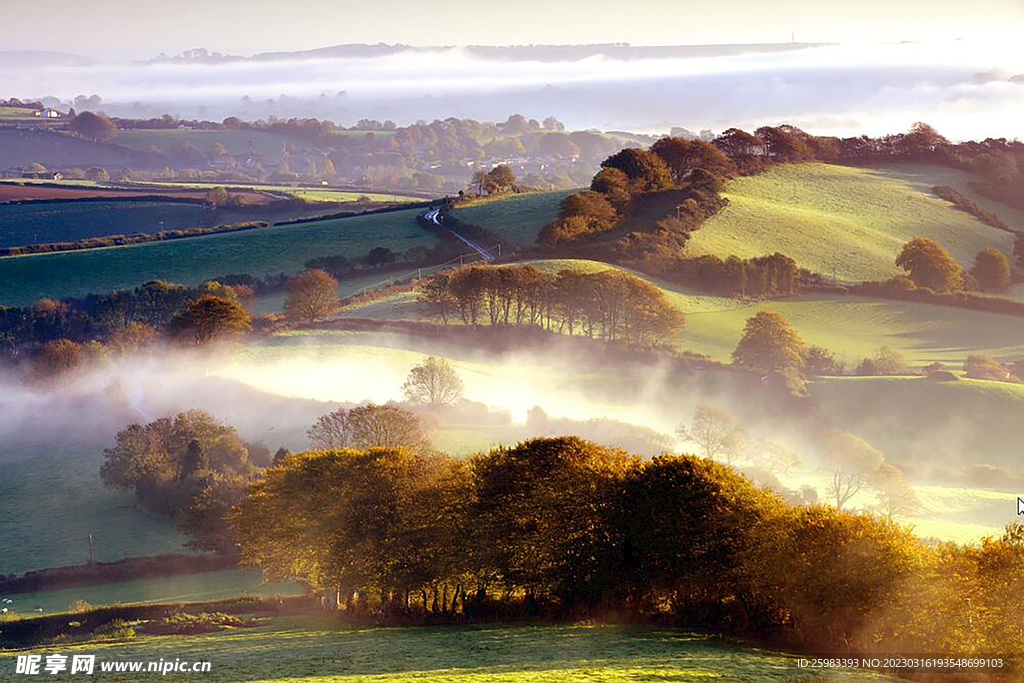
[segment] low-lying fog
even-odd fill
[[[826,419],[813,409],[794,411],[785,401],[742,374],[725,371],[681,373],[667,361],[617,363],[607,358],[590,358],[576,346],[563,344],[512,353],[494,354],[398,336],[343,333],[276,338],[265,343],[208,356],[172,354],[124,360],[92,372],[57,388],[27,387],[11,376],[0,380],[0,463],[46,455],[57,443],[87,446],[98,468],[101,449],[112,443],[115,432],[132,422],[143,422],[193,408],[205,410],[238,429],[245,440],[296,450],[308,447],[305,431],[316,418],[341,404],[402,400],[401,387],[409,370],[430,354],[449,357],[465,384],[465,399],[476,403],[468,409],[430,416],[436,446],[460,454],[533,436],[571,433],[650,455],[665,450],[696,450],[674,435],[677,425],[689,421],[697,405],[709,405],[731,411],[756,438],[772,438],[799,454],[802,465],[778,478],[780,484],[791,491],[810,484],[824,501],[831,474],[823,468],[805,433],[813,421]],[[993,533],[1014,518],[1014,493],[972,487],[963,481],[935,481],[934,476],[915,479],[921,463],[906,462],[899,453],[884,453],[888,461],[905,469],[926,510],[911,520],[921,535],[966,540]],[[853,507],[868,507],[876,501],[869,492],[853,498]]]
[[[239,59],[160,60],[132,64],[77,62],[66,59],[13,61],[0,72],[0,92],[26,99],[54,96],[67,103],[80,94],[101,96],[100,109],[114,116],[139,117],[179,114],[184,117],[219,120],[233,114],[250,120],[270,116],[327,118],[348,126],[361,118],[392,119],[401,124],[452,116],[501,121],[516,112],[538,119],[555,114],[572,129],[595,128],[664,133],[673,125],[720,131],[731,126],[751,127],[788,122],[818,134],[875,135],[904,130],[914,121],[926,120],[953,139],[1024,136],[1024,123],[1018,114],[1024,103],[1024,58],[1016,45],[953,42],[941,44],[771,45],[718,48],[634,48],[615,46],[580,52],[574,48],[402,48],[367,46],[367,54],[337,49]]]

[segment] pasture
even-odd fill
[[[452,215],[462,221],[482,227],[497,236],[518,247],[532,246],[536,244],[537,235],[541,229],[557,215],[560,202],[573,191],[555,191],[523,194],[483,201],[464,207],[455,209]]]
[[[144,162],[144,153],[114,144],[99,143],[50,131],[34,129],[30,130],[0,130],[0,168],[10,168],[40,163],[47,167],[79,166],[85,168],[98,165],[108,167],[137,165]]]
[[[257,192],[265,192],[294,197],[311,202],[332,202],[337,203],[354,202],[364,198],[374,202],[421,202],[423,198],[406,195],[376,192],[371,190],[359,191],[326,187],[309,187],[286,185],[221,183],[211,182],[198,183],[160,181],[142,181],[131,183],[131,187],[152,188],[159,190],[200,190],[205,192],[214,187],[222,187],[234,190],[251,190]]]
[[[156,233],[161,231],[190,228],[199,225],[205,212],[204,207],[194,204],[152,201],[101,201],[71,202],[63,201],[26,204],[0,204],[0,247],[21,246],[40,243],[67,242],[116,234]]]
[[[841,281],[881,280],[903,273],[893,263],[903,244],[917,236],[931,237],[943,246],[962,265],[969,268],[977,251],[986,246],[998,248],[1009,256],[1013,250],[1013,235],[988,226],[931,194],[930,186],[952,182],[958,189],[964,185],[969,175],[933,166],[862,168],[812,163],[776,166],[761,174],[729,181],[723,193],[730,205],[692,234],[686,250],[691,255],[713,254],[724,258],[730,255],[750,257],[779,252],[795,259],[799,265]],[[994,206],[998,214],[1011,222],[1010,210]]]
[[[44,614],[66,612],[73,601],[81,600],[93,606],[212,601],[246,595],[294,595],[306,592],[299,584],[288,582],[264,583],[260,571],[232,569],[174,576],[145,578],[94,585],[16,594],[8,596],[14,601],[8,618],[33,616],[35,608],[42,608]]]
[[[236,273],[246,273],[259,276],[278,272],[293,273],[303,270],[304,262],[314,257],[342,253],[351,258],[361,257],[371,248],[382,245],[400,253],[416,245],[432,247],[438,237],[416,224],[417,209],[267,228],[258,230],[139,245],[5,258],[0,259],[0,303],[7,305],[24,305],[44,296],[54,298],[73,297],[136,286],[155,278],[193,285],[217,276]]]
[[[346,681],[350,683],[383,683],[414,680],[426,683],[462,681],[466,683],[583,682],[622,683],[641,680],[662,681],[710,678],[726,680],[821,680],[820,674],[796,667],[796,657],[695,632],[647,626],[545,624],[541,625],[496,624],[492,625],[382,628],[346,626],[327,617],[277,617],[271,624],[191,637],[139,637],[134,642],[96,643],[38,648],[34,651],[97,654],[97,672],[101,661],[176,659],[211,661],[211,672],[200,675],[204,681]],[[866,671],[830,670],[830,680],[882,680],[879,675]],[[13,669],[13,654],[0,653],[0,667]]]

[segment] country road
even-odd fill
[[[476,244],[454,230],[448,228],[452,234],[480,255],[483,260],[488,261],[494,260],[494,256],[490,252]],[[423,218],[429,222],[439,227],[443,226],[440,214],[440,209],[431,209],[424,214]]]

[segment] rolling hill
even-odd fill
[[[535,245],[537,236],[542,227],[556,216],[559,204],[571,191],[543,192],[531,193],[484,201],[454,210],[452,215],[462,221],[482,227],[512,244],[518,247]]]
[[[686,248],[691,255],[714,254],[724,258],[731,254],[746,258],[780,251],[796,260],[799,265],[842,281],[880,280],[902,273],[893,262],[903,244],[917,236],[927,236],[942,244],[961,265],[969,267],[977,251],[989,245],[1011,255],[1014,235],[988,226],[930,194],[931,186],[951,183],[958,189],[965,188],[970,175],[941,167],[916,165],[864,168],[811,163],[775,166],[762,174],[730,180],[723,193],[731,203],[694,233]],[[1022,220],[1012,210],[986,203],[1008,222]]]

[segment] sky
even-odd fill
[[[51,0],[34,3],[21,0],[0,0],[0,50],[60,50],[102,59],[142,59],[198,47],[226,53],[247,55],[264,51],[303,50],[351,42],[438,45],[625,42],[637,45],[789,42],[794,33],[798,42],[864,42],[975,40],[993,41],[1016,40],[1024,29],[1024,0],[790,0],[782,1],[758,0],[635,0],[627,3],[602,0],[518,0],[513,3],[480,3],[446,0],[357,0],[176,0],[171,3],[142,0],[105,0],[101,4],[73,0]]]

